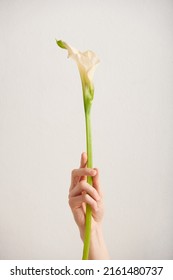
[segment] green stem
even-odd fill
[[[85,229],[84,242],[83,255],[82,259],[84,260],[88,260],[89,251],[90,245],[91,227],[92,214],[92,210],[90,206],[87,203],[86,208],[86,214]],[[85,113],[86,131],[86,135],[87,153],[87,158],[88,156],[87,162],[87,166],[88,168],[92,168],[92,143],[91,130],[90,111],[89,109],[88,113],[85,109]],[[92,187],[92,177],[90,176],[87,177],[87,181]]]

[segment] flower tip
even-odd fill
[[[62,48],[65,49],[66,49],[66,43],[61,40],[56,40],[57,45]]]

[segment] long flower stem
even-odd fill
[[[85,227],[84,246],[83,251],[83,255],[82,259],[84,260],[88,260],[89,250],[90,244],[91,228],[92,210],[91,208],[87,203],[86,208],[86,216]],[[90,111],[88,112],[85,111],[86,132],[86,137],[87,151],[87,155],[88,159],[87,162],[87,166],[88,168],[92,168],[92,141],[91,130]],[[92,187],[92,177],[90,176],[87,177],[87,181]]]

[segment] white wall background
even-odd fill
[[[83,246],[68,205],[68,192],[71,170],[78,167],[81,152],[85,150],[85,130],[81,83],[76,65],[72,60],[68,60],[66,52],[58,48],[55,42],[55,38],[64,40],[80,50],[91,49],[97,53],[101,61],[95,73],[95,97],[92,110],[94,165],[100,169],[102,186],[104,192],[106,209],[104,223],[105,237],[112,259],[173,259],[173,101],[173,16],[173,0],[90,0],[84,1],[80,0],[39,0],[0,0],[0,183],[0,259],[80,259]]]

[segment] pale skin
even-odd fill
[[[92,214],[91,235],[89,256],[89,260],[103,260],[110,259],[106,245],[104,240],[102,228],[102,224],[104,211],[103,200],[103,196],[100,185],[99,178],[99,170],[96,168],[86,168],[87,160],[87,154],[82,152],[80,166],[78,169],[74,169],[71,174],[71,183],[69,191],[69,204],[73,214],[76,223],[79,229],[81,239],[84,241],[85,222],[86,204],[90,205],[92,209]],[[90,186],[87,182],[87,176],[92,176],[93,180],[93,186]]]

